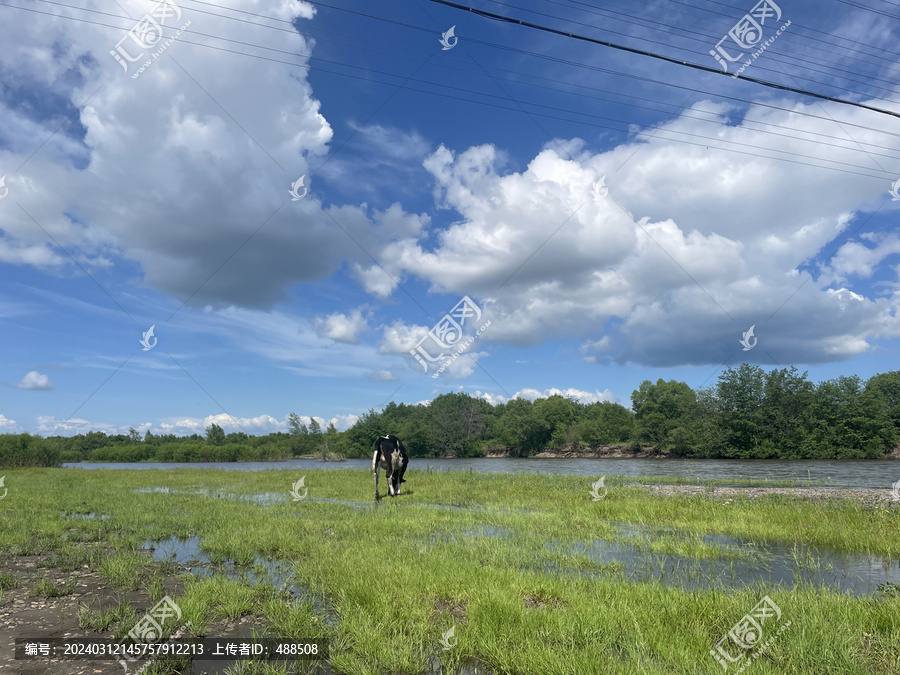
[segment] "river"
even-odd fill
[[[423,459],[412,458],[408,471],[431,469],[438,471],[451,470],[471,470],[484,473],[544,472],[595,477],[618,475],[635,478],[642,476],[660,477],[677,476],[693,479],[737,479],[758,481],[783,480],[811,481],[815,485],[821,481],[821,487],[846,488],[889,488],[900,479],[900,461],[890,460],[850,461],[822,460],[791,461],[787,460],[718,460],[638,458],[633,459],[515,458]],[[166,469],[195,468],[245,471],[322,469],[327,470],[356,469],[371,469],[371,459],[351,459],[341,462],[325,462],[314,459],[293,459],[284,461],[240,462],[204,462],[192,463],[158,462],[130,463],[102,462],[64,463],[63,467],[89,469]]]

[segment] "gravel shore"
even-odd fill
[[[865,489],[823,488],[749,487],[745,488],[725,487],[717,487],[710,489],[699,486],[673,485],[643,485],[642,487],[656,494],[668,496],[683,495],[704,495],[716,499],[732,499],[743,496],[750,499],[770,495],[780,495],[803,499],[821,500],[836,499],[852,499],[870,509],[886,502],[889,508],[900,508],[900,501],[895,501],[891,489]]]

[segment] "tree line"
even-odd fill
[[[226,434],[216,423],[207,427],[205,436],[141,435],[133,429],[126,435],[107,435],[102,432],[44,438],[27,434],[0,436],[0,466],[48,466],[75,461],[260,461],[314,455],[327,459],[370,456],[377,436],[390,433],[400,437],[412,457],[476,457],[491,453],[527,457],[543,450],[576,450],[606,445],[647,446],[683,458],[875,459],[884,457],[900,444],[900,370],[879,374],[865,381],[855,375],[814,383],[794,367],[765,371],[757,366],[747,364],[725,370],[714,385],[694,390],[684,382],[646,379],[631,395],[631,408],[612,402],[581,403],[574,399],[555,395],[533,401],[518,398],[496,405],[460,392],[440,395],[427,405],[388,404],[382,411],[369,410],[349,430],[339,433],[331,422],[324,432],[314,418],[307,426],[295,412],[288,415],[289,430],[255,437],[242,432]]]

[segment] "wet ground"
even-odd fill
[[[765,544],[719,535],[690,535],[670,529],[617,524],[615,535],[606,540],[548,541],[543,545],[553,553],[586,557],[598,564],[590,572],[547,568],[544,573],[607,575],[633,582],[655,581],[689,590],[701,588],[734,588],[757,582],[789,588],[801,584],[824,585],[858,597],[877,593],[879,584],[900,584],[900,560],[775,544]],[[4,590],[0,604],[0,672],[21,675],[109,675],[123,672],[115,661],[66,660],[54,662],[13,660],[11,644],[15,637],[112,637],[112,632],[92,632],[79,626],[78,612],[82,605],[98,611],[128,601],[140,617],[155,604],[146,591],[122,591],[114,588],[87,565],[66,572],[54,565],[53,553],[37,556],[0,556],[0,574],[15,576],[18,586]],[[326,601],[295,582],[289,562],[258,558],[250,565],[237,565],[232,562],[214,563],[201,550],[199,538],[166,540],[144,542],[145,553],[167,570],[163,591],[171,596],[180,593],[186,574],[202,577],[216,574],[274,586],[288,598],[311,599],[321,620],[333,624],[338,620]],[[657,495],[706,495],[726,507],[739,496],[753,499],[772,494],[813,499],[850,498],[867,507],[900,508],[890,490],[809,488],[744,488],[655,485],[643,486]],[[654,541],[682,538],[719,549],[720,555],[699,559],[652,551]],[[514,533],[496,526],[480,526],[460,533],[434,533],[427,544],[466,539],[513,537]],[[245,617],[241,620],[223,621],[209,627],[207,636],[248,636],[264,627]],[[290,500],[285,492],[241,495],[199,490],[194,493],[210,498],[247,500],[269,506]],[[197,662],[193,665],[193,674],[220,675],[233,663],[224,661]],[[33,590],[42,578],[65,593],[59,597],[36,597]],[[359,509],[378,508],[372,501],[311,500]],[[109,518],[105,513],[61,513],[62,517],[76,521]],[[322,662],[314,675],[326,675],[332,671]],[[440,672],[439,654],[430,664],[431,672]],[[434,504],[430,506],[458,510],[480,510]],[[167,488],[150,488],[143,491],[170,492]]]

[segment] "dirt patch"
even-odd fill
[[[10,575],[16,579],[17,587],[3,589],[0,599],[0,673],[22,675],[123,675],[122,666],[114,660],[43,660],[27,661],[14,659],[15,638],[96,638],[115,639],[115,628],[127,623],[129,628],[159,601],[142,588],[132,591],[115,588],[86,564],[68,572],[52,566],[53,552],[40,555],[20,556],[0,556],[0,574],[8,581]],[[113,621],[107,630],[98,631],[80,627],[79,613],[86,614],[86,607],[96,619],[105,611],[121,608],[128,618],[122,621]],[[217,622],[207,628],[208,635],[232,635],[244,624],[252,622],[252,616],[243,619]],[[173,567],[172,575],[159,575],[163,595],[175,596],[181,592],[185,581],[176,575],[180,568]],[[39,585],[41,579],[58,588],[72,586],[71,592],[59,597],[42,597],[35,595],[36,589],[48,587],[46,583]],[[128,671],[133,672],[145,662],[137,661]]]
[[[438,614],[449,614],[456,623],[465,623],[467,614],[466,605],[465,601],[453,598],[437,599],[435,603],[435,608]]]
[[[892,501],[892,491],[888,489],[836,489],[824,488],[750,487],[745,488],[725,487],[717,487],[709,488],[697,486],[675,485],[640,485],[654,494],[663,496],[704,495],[717,500],[729,500],[738,497],[744,497],[754,500],[760,497],[775,495],[789,496],[795,498],[817,500],[817,501],[846,499],[855,500],[865,507],[872,508],[886,504],[890,508],[900,508],[900,502]]]
[[[524,603],[526,608],[531,609],[543,609],[549,606],[554,609],[556,609],[567,606],[566,602],[559,598],[554,597],[542,594],[530,595],[531,594],[524,596]]]

